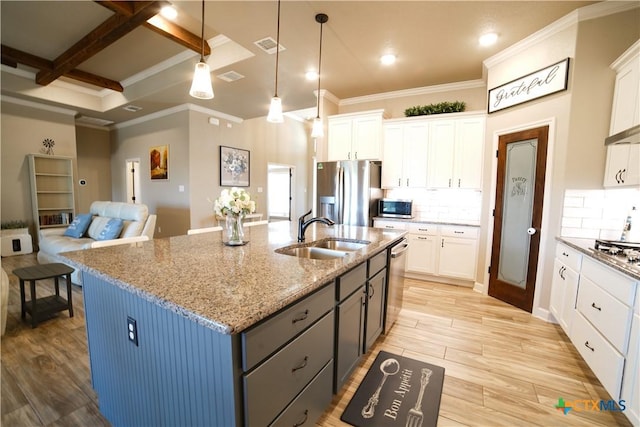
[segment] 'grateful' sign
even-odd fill
[[[567,89],[569,57],[566,59],[543,69],[490,90],[488,98],[488,112],[491,113]]]

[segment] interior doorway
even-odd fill
[[[489,286],[488,294],[527,311],[532,312],[537,270],[542,220],[549,126],[533,128],[499,136],[494,219]]]
[[[269,221],[285,220],[289,221],[295,216],[294,207],[294,190],[295,167],[291,165],[275,164],[268,164],[268,189],[267,193],[268,201],[267,213]]]
[[[141,203],[140,178],[140,158],[136,159],[127,159],[126,162],[125,172],[126,180],[126,192],[127,196],[126,201],[128,203]]]

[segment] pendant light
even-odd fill
[[[272,96],[269,112],[267,118],[267,122],[278,123],[282,123],[284,120],[282,110],[282,105],[281,98],[278,97],[278,75],[279,55],[280,45],[279,41],[280,27],[280,0],[278,0],[278,8],[277,29],[276,52],[275,80],[275,90],[273,98]]]
[[[320,36],[319,51],[318,74],[318,79],[317,102],[317,115],[314,120],[312,129],[311,136],[315,138],[322,137],[324,136],[323,125],[322,119],[320,117],[320,85],[321,67],[322,45],[322,36],[323,24],[328,21],[328,15],[321,13],[315,16],[315,20],[320,24]]]
[[[212,99],[214,96],[212,85],[209,65],[204,61],[204,45],[205,41],[204,36],[204,12],[205,0],[202,0],[202,13],[201,36],[201,53],[200,62],[196,63],[192,84],[189,93],[191,96],[199,99]]]

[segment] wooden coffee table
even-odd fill
[[[20,279],[21,310],[21,318],[25,319],[27,311],[30,315],[32,328],[36,327],[40,319],[44,319],[55,313],[66,310],[69,310],[69,317],[73,317],[72,291],[71,288],[71,273],[75,270],[65,264],[57,263],[51,263],[15,269],[13,273]],[[36,281],[54,278],[55,288],[55,295],[39,298],[36,295]],[[67,299],[61,298],[59,290],[59,277],[65,277],[67,288]],[[31,299],[28,305],[25,299],[25,281],[30,281],[30,293]]]

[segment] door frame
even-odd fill
[[[491,265],[491,259],[493,244],[494,221],[492,213],[496,203],[497,176],[498,160],[495,154],[498,150],[500,136],[539,127],[548,126],[549,130],[547,145],[546,165],[543,204],[540,238],[539,253],[537,264],[537,270],[532,311],[532,315],[547,321],[552,321],[553,318],[548,309],[540,307],[540,299],[546,272],[544,251],[550,240],[554,240],[556,233],[555,228],[551,229],[550,219],[553,173],[554,164],[553,159],[556,137],[556,121],[555,116],[537,121],[520,124],[507,128],[498,129],[494,131],[492,136],[491,167],[491,182],[489,208],[487,219],[488,226],[485,253],[484,288],[482,294],[488,295],[490,273],[487,268]]]

